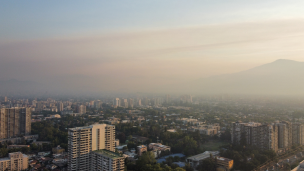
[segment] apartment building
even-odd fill
[[[295,123],[293,124],[292,125],[292,145],[304,145],[304,125],[303,125],[299,123]]]
[[[31,109],[29,108],[23,108],[16,107],[12,108],[4,108],[0,109],[0,139],[4,139],[16,137],[22,135],[30,135],[31,131]]]
[[[292,146],[292,125],[291,123],[286,121],[283,121],[279,123],[275,123],[278,125],[278,147],[281,148],[287,148],[291,146]]]
[[[23,170],[28,169],[28,156],[25,155],[20,152],[16,152],[12,153],[9,153],[9,157],[5,158],[0,158],[0,171],[19,171]]]
[[[263,124],[251,122],[247,123],[236,122],[232,124],[232,128],[231,133],[232,131],[231,138],[231,142],[234,144],[240,144],[243,137],[247,145],[250,145],[258,147],[260,149],[268,150],[271,149],[275,151],[279,150],[278,149],[278,129],[277,125],[273,124]]]
[[[137,146],[137,152],[138,156],[140,156],[144,153],[142,152],[145,152],[147,151],[147,147],[144,145],[139,145],[141,146]]]
[[[113,151],[104,150],[104,149],[102,150],[97,150],[92,152],[91,155],[91,171],[105,171],[103,170],[110,171],[123,171],[124,169],[124,158],[122,154],[111,152]]]
[[[163,145],[160,143],[150,143],[148,147],[149,147],[149,150],[152,150],[155,156],[155,158],[159,157],[161,153],[162,152],[167,151],[171,151],[171,147],[169,146]]]
[[[92,156],[91,157],[93,151],[105,149],[106,150],[114,152],[115,150],[115,126],[104,124],[97,124],[94,125],[83,127],[70,128],[68,132],[68,154],[69,152],[68,169],[70,171],[83,171],[90,170],[91,165],[90,161]]]
[[[86,106],[84,105],[81,105],[77,106],[77,113],[81,114],[85,114],[86,112]]]
[[[212,159],[216,162],[217,167],[218,167],[220,168],[216,170],[224,170],[228,171],[232,169],[234,164],[234,161],[231,159],[226,158],[222,157],[217,157],[217,156]]]

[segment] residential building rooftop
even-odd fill
[[[118,153],[117,153],[103,149],[101,150],[92,151],[95,153],[100,154],[109,158],[113,159],[117,159],[123,157]]]

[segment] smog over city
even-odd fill
[[[49,170],[80,171],[84,170],[155,171],[213,171],[218,170],[233,171],[300,170],[304,162],[304,70],[304,1],[262,0],[249,1],[199,0],[142,0],[116,1],[94,0],[86,2],[77,0],[71,1],[48,1],[26,0],[1,2],[0,11],[0,170]],[[84,129],[90,138],[84,139],[77,138]],[[13,160],[23,161],[14,165]]]

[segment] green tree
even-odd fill
[[[8,153],[8,149],[5,148],[1,148],[0,151],[0,157],[6,157]]]
[[[216,165],[212,158],[208,158],[208,159],[203,160],[199,165],[197,168],[197,170],[202,171],[215,171],[216,169]]]
[[[144,170],[145,165],[149,164],[152,165],[156,163],[156,160],[154,155],[153,152],[149,151],[148,151],[144,153],[143,153],[136,162],[136,164],[138,168],[139,169]]]

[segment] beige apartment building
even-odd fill
[[[19,171],[24,170],[28,168],[28,156],[25,155],[20,152],[15,152],[13,153],[9,153],[9,157],[5,158],[0,158],[0,171]]]
[[[83,171],[90,170],[90,164],[92,151],[101,150],[103,149],[114,152],[115,150],[115,126],[104,124],[98,124],[94,125],[83,127],[70,128],[68,132],[68,154],[69,152],[68,169],[70,171]]]
[[[123,171],[124,169],[124,158],[121,154],[106,150],[96,150],[91,153],[91,171]]]
[[[286,121],[283,121],[279,123],[275,123],[278,125],[278,147],[281,148],[287,148],[292,146],[292,125],[291,123]]]
[[[30,135],[31,131],[31,109],[29,108],[23,108],[16,107],[12,108],[4,108],[0,109],[0,139],[4,139],[16,137],[20,135]]]

